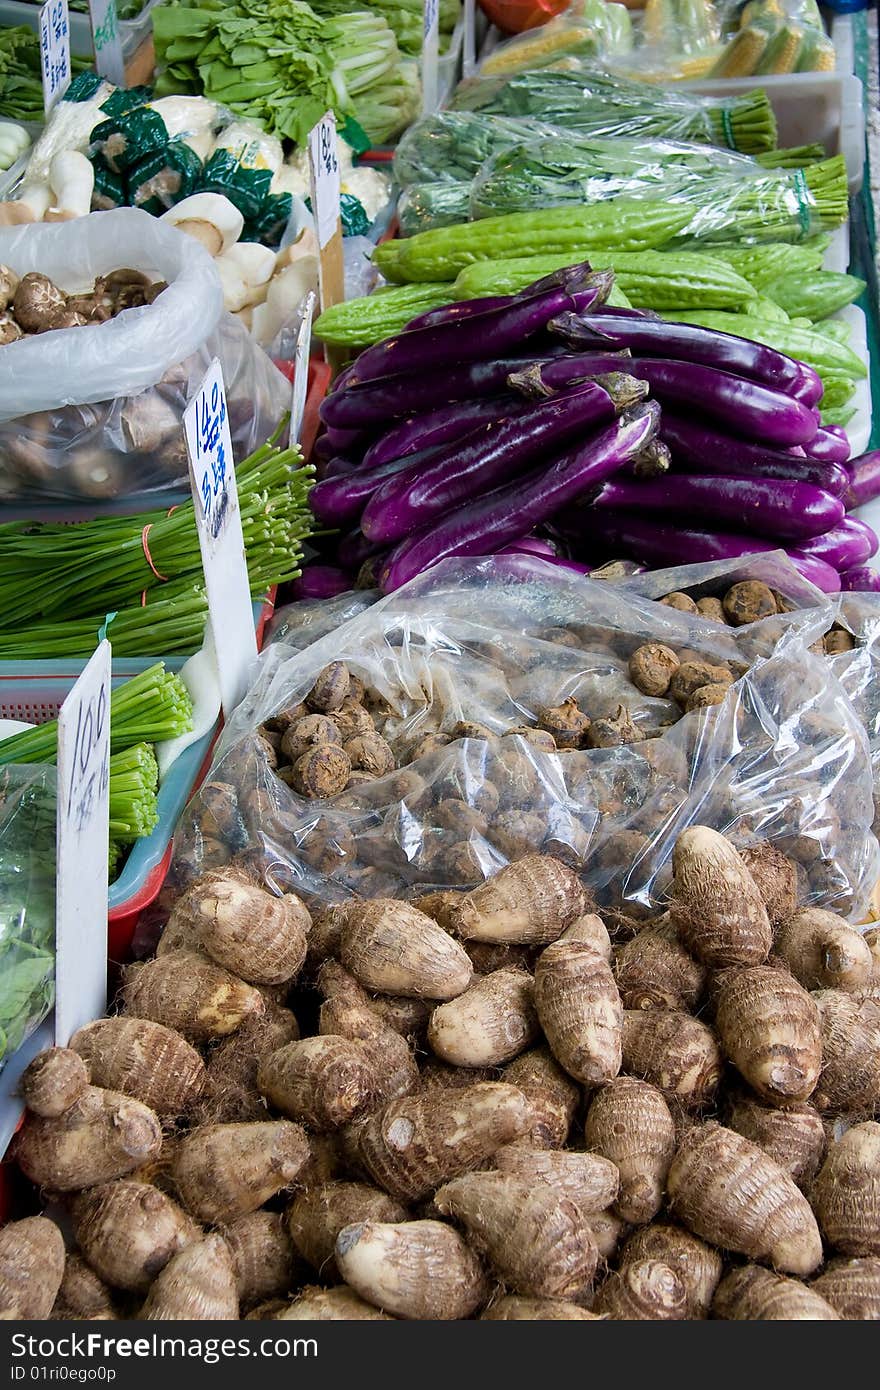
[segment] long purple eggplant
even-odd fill
[[[594,349],[617,346],[630,348],[633,352],[694,363],[727,371],[770,386],[810,407],[821,399],[823,389],[821,379],[813,369],[773,349],[736,335],[660,319],[635,319],[610,313],[591,315],[565,313],[550,321],[548,328],[574,347],[586,345]]]
[[[476,431],[452,444],[428,467],[421,460],[389,479],[373,495],[362,514],[361,528],[367,537],[391,545],[469,500],[475,499],[521,473],[534,462],[553,455],[646,396],[645,384],[618,372],[610,379],[588,383],[574,390],[524,407],[517,413]]]
[[[321,405],[320,415],[325,424],[343,428],[375,427],[392,419],[407,417],[454,402],[497,393],[505,388],[509,376],[526,367],[537,359],[534,355],[500,358],[484,362],[464,362],[440,372],[426,373],[417,372],[351,385],[327,397]],[[621,358],[611,358],[617,368],[621,368]],[[550,355],[537,354],[538,360],[550,360]]]
[[[880,573],[868,566],[861,566],[845,571],[840,574],[841,589],[845,591],[874,592],[880,592]]]
[[[578,301],[573,300],[573,286],[552,288],[523,299],[512,299],[502,307],[475,313],[469,317],[402,332],[363,351],[356,360],[353,380],[364,382],[401,372],[442,370],[451,364],[484,358],[488,351],[498,354],[512,351],[543,330],[551,319],[567,310],[601,302],[610,291],[614,274],[606,271],[593,273],[589,278],[592,284],[581,284]]]
[[[723,425],[735,434],[784,447],[809,441],[816,433],[817,425],[810,409],[802,403],[758,382],[733,375],[729,372],[691,362],[653,358],[635,357],[627,366],[627,371],[649,383],[651,393],[662,405],[688,409]],[[511,384],[526,389],[530,380],[534,395],[543,387],[558,390],[575,384],[580,377],[576,357],[563,357],[511,378]]]
[[[875,450],[851,460],[848,466],[850,481],[845,500],[848,511],[862,506],[880,496],[880,450]]]
[[[820,426],[815,436],[805,447],[805,451],[808,457],[825,462],[844,463],[849,459],[851,450],[848,438],[843,431],[838,432],[837,427],[826,427]]]
[[[608,481],[591,505],[616,510],[642,509],[646,514],[663,513],[679,517],[699,516],[701,523],[776,540],[800,540],[831,529],[844,518],[844,503],[821,489],[799,482],[736,477],[671,474],[651,479],[615,478]]]
[[[313,563],[304,568],[299,578],[291,582],[290,593],[296,599],[328,599],[353,588],[351,577],[341,568]]]
[[[847,516],[836,527],[821,535],[799,541],[796,548],[799,554],[816,557],[831,565],[840,572],[862,565],[876,553],[880,544],[875,533],[867,524],[856,518]]]
[[[617,513],[605,512],[596,515],[597,531],[606,547],[615,546],[648,564],[661,566],[734,559],[743,555],[765,553],[783,547],[775,547],[765,539],[759,539],[741,534],[705,531],[683,527],[665,519],[656,521],[646,519],[641,514],[621,511]],[[825,592],[836,592],[839,588],[838,572],[818,558],[790,552],[790,558],[801,573]],[[583,540],[588,546],[593,535],[587,533]]]
[[[691,473],[746,477],[756,476],[771,479],[789,479],[820,487],[836,496],[843,496],[849,484],[849,473],[838,465],[805,458],[801,449],[798,453],[779,451],[717,431],[700,421],[684,419],[664,408],[661,423],[661,437],[671,449],[675,470]]]
[[[322,464],[320,472],[321,481],[334,478],[346,476],[358,470],[358,464],[354,461],[341,456],[335,456]]]
[[[382,547],[368,540],[358,528],[350,532],[341,538],[336,547],[336,558],[341,566],[346,570],[356,573],[364,562],[381,552]]]
[[[374,467],[398,458],[402,458],[428,448],[452,443],[478,426],[501,419],[513,411],[522,409],[522,400],[517,396],[509,394],[486,397],[444,405],[435,410],[405,419],[393,425],[371,445],[363,457],[363,467]]]
[[[531,535],[526,535],[506,545],[500,553],[517,553],[530,555],[540,558],[557,558],[557,553],[554,547],[550,542]]]
[[[356,468],[347,473],[323,479],[313,487],[309,495],[309,505],[316,519],[325,526],[344,527],[357,523],[368,501],[383,483],[414,464],[433,462],[440,451],[435,449],[401,459],[396,459],[374,469]]]
[[[417,328],[427,327],[471,317],[490,308],[499,308],[514,301],[521,301],[548,290],[578,285],[593,275],[592,266],[586,261],[559,269],[533,282],[513,295],[486,297],[460,301],[425,312],[417,316],[406,324],[405,331]]]
[[[634,406],[594,436],[550,463],[454,512],[402,542],[392,552],[379,576],[382,590],[390,592],[440,560],[450,556],[493,553],[560,510],[582,493],[616,472],[656,434],[660,410],[653,401]]]

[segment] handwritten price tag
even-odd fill
[[[223,709],[227,719],[246,692],[257,649],[226,399],[221,367],[215,358],[184,414],[184,426],[196,516]]]
[[[111,648],[108,640],[102,641],[62,705],[58,717],[58,782],[56,900],[56,1043],[65,1046],[76,1029],[106,1013]]]
[[[421,70],[423,93],[423,113],[428,114],[435,112],[439,103],[438,61],[439,55],[439,0],[424,0],[423,17],[423,36]]]
[[[312,187],[312,206],[315,219],[319,248],[325,248],[338,229],[340,217],[340,178],[335,117],[329,111],[310,132],[308,144]]]
[[[71,82],[69,17],[67,0],[48,0],[39,10],[39,31],[41,70],[45,110],[46,116],[63,96]]]
[[[315,302],[315,295],[311,292],[307,297],[302,320],[297,338],[294,362],[294,373],[291,404],[290,436],[297,442],[301,441],[302,428],[307,391],[312,325]]]
[[[116,0],[89,0],[89,12],[95,58],[95,68],[99,74],[115,85],[125,86],[125,67],[116,4]]]

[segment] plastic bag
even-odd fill
[[[122,209],[72,221],[0,231],[0,261],[19,273],[42,271],[67,291],[91,288],[96,277],[125,266],[167,281],[169,286],[147,307],[128,309],[106,323],[56,330],[4,346],[0,376],[0,486],[6,498],[57,499],[130,496],[184,483],[188,472],[181,421],[184,408],[215,355],[222,364],[235,454],[243,458],[272,433],[289,402],[289,389],[280,373],[237,321],[223,311],[222,289],[210,256],[192,238],[138,210]]]
[[[664,91],[580,62],[576,71],[537,70],[508,77],[476,77],[461,83],[452,102],[453,109],[513,117],[533,117],[589,136],[661,138],[714,144],[744,153],[754,153],[776,147],[776,129],[772,109],[765,94],[757,92],[738,97],[715,99],[680,90]]]
[[[350,590],[331,599],[301,600],[284,606],[276,611],[268,627],[264,645],[282,643],[297,650],[301,650],[327,635],[374,605],[381,598],[380,591],[375,590]]]
[[[12,766],[3,769],[0,779],[0,1068],[49,1013],[54,1001],[55,941],[55,768]]]
[[[629,13],[623,5],[607,3],[603,0],[577,0],[564,13],[542,25],[539,29],[531,30],[496,46],[480,65],[479,73],[488,76],[565,63],[569,57],[601,57],[610,53],[626,52],[632,47],[633,37]]]
[[[558,133],[554,137],[531,140],[500,152],[486,164],[471,185],[469,216],[473,219],[572,204],[585,205],[618,197],[656,200],[693,205],[693,218],[669,245],[684,246],[733,240],[799,241],[821,231],[831,217],[831,199],[837,207],[838,195],[825,184],[825,164],[808,170],[767,169],[749,157],[697,144],[664,140],[584,140]],[[841,169],[839,198],[846,198],[845,171]],[[813,194],[812,181],[816,182],[820,195]]]
[[[710,71],[711,77],[756,76],[834,70],[837,61],[834,45],[826,33],[816,0],[751,0],[744,6],[728,4],[722,7],[722,23],[727,40]]]
[[[804,900],[858,912],[877,876],[878,848],[869,831],[873,815],[871,769],[865,732],[825,658],[807,651],[815,627],[827,622],[827,609],[782,632],[775,650],[746,669],[748,641],[738,629],[716,627],[605,582],[590,581],[524,556],[467,563],[449,561],[294,655],[280,642],[263,652],[257,681],[224,732],[210,777],[178,828],[172,884],[179,888],[197,873],[238,855],[318,901],[385,895],[415,896],[432,888],[472,886],[513,858],[543,848],[576,866],[604,904],[642,913],[663,898],[675,837],[691,821],[712,824],[742,844],[770,837],[802,864]],[[327,662],[342,661],[367,686],[377,724],[395,753],[398,769],[372,780],[361,777],[336,796],[310,801],[291,789],[273,770],[274,751],[258,732],[265,721],[300,703]],[[635,648],[654,640],[729,669],[738,678],[720,706],[684,715],[670,699],[642,696],[629,680],[628,663]],[[531,741],[537,713],[571,697],[593,719],[595,748],[548,753]],[[631,742],[612,747],[611,738],[626,724]]]
[[[530,120],[472,113],[468,111],[443,111],[425,117],[414,123],[401,139],[395,152],[393,166],[395,182],[403,189],[415,184],[438,182],[469,182],[494,154],[533,137],[545,136],[550,138],[559,133],[551,126]]]

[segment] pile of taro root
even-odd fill
[[[28,1112],[14,1151],[49,1212],[10,1223],[0,1233],[0,1312],[14,1318],[277,1319],[875,1319],[880,1317],[880,1055],[880,940],[822,909],[798,907],[796,867],[768,842],[741,853],[713,829],[693,825],[678,837],[666,910],[639,922],[598,912],[575,871],[549,855],[528,854],[470,892],[433,894],[411,903],[381,898],[310,911],[293,893],[272,896],[239,864],[204,874],[178,897],[155,957],[128,968],[115,1017],[92,1023],[32,1063],[22,1082]]]

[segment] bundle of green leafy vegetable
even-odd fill
[[[0,775],[0,1068],[49,1013],[54,1001],[55,875],[55,769],[43,767],[10,767]]]
[[[381,88],[383,110],[400,97],[398,130],[403,127],[411,108],[409,89],[392,83],[402,58],[393,31],[380,14],[353,6],[346,12],[323,17],[302,0],[196,0],[177,0],[154,11],[153,27],[159,73],[156,88],[157,95],[179,92],[199,93],[230,108],[235,114],[253,117],[270,132],[285,136],[300,144],[327,109],[333,109],[340,120],[356,123],[346,132],[355,148],[369,140],[386,139],[385,126],[377,130],[371,92]]]
[[[756,153],[776,147],[776,122],[766,94],[757,90],[739,97],[715,99],[680,90],[664,92],[651,85],[616,76],[600,68],[579,64],[575,71],[546,69],[522,72],[510,77],[476,77],[461,84],[453,100],[453,108],[493,115],[532,117],[587,135],[662,138],[712,144],[744,153]]]
[[[339,14],[359,10],[373,11],[384,18],[393,31],[401,52],[410,56],[420,56],[422,47],[424,16],[424,0],[357,0],[356,4],[350,0],[312,0],[312,8],[322,14]],[[438,11],[438,21],[441,53],[455,26],[461,11],[461,0],[439,0]]]
[[[0,27],[0,117],[21,121],[43,121],[44,106],[41,73],[39,37],[28,25]],[[71,58],[71,68],[75,72],[89,65],[84,60]]]

